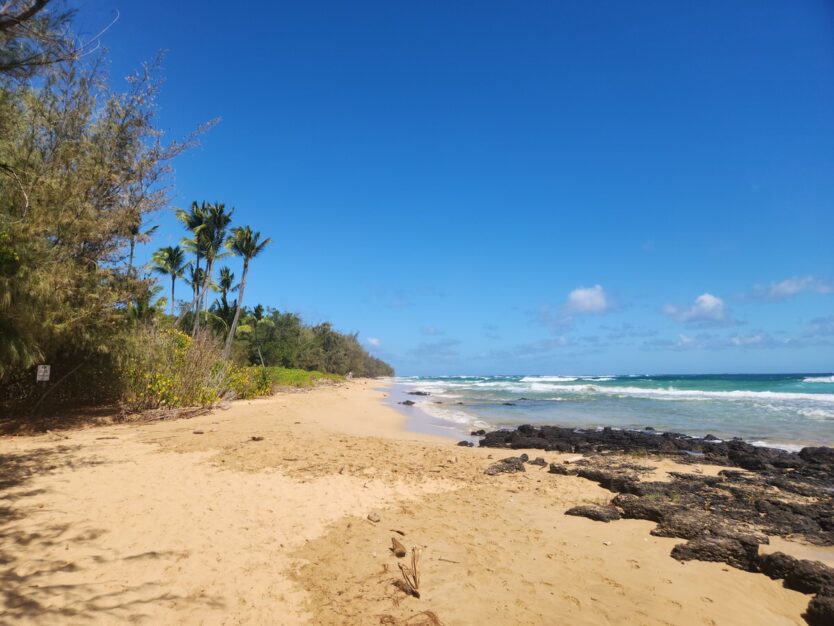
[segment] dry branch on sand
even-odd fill
[[[433,611],[422,611],[402,620],[390,615],[380,615],[380,624],[387,626],[443,626],[443,623]]]
[[[422,548],[414,546],[412,550],[411,567],[406,566],[401,563],[397,563],[400,569],[404,580],[402,587],[405,592],[417,598],[420,598],[419,585],[420,587],[420,574],[419,570]]]

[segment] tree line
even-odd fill
[[[160,88],[158,60],[145,65],[128,78],[124,92],[110,87],[96,38],[82,42],[71,37],[72,12],[55,10],[49,0],[10,0],[0,5],[0,404],[33,405],[43,402],[97,403],[118,400],[149,381],[174,377],[197,352],[213,393],[194,392],[189,398],[212,397],[223,390],[218,373],[249,364],[282,364],[337,373],[391,372],[366,355],[354,336],[338,334],[328,325],[307,327],[298,320],[293,331],[284,333],[283,315],[273,311],[258,315],[242,305],[253,261],[271,241],[247,225],[233,226],[232,211],[219,202],[196,202],[176,214],[187,230],[181,245],[161,248],[144,267],[136,263],[137,246],[152,243],[156,228],[147,224],[154,213],[169,208],[171,161],[194,144],[213,123],[204,124],[180,141],[165,141],[156,124],[155,100]],[[168,373],[153,372],[154,359],[137,356],[141,342],[170,342]],[[49,384],[37,386],[33,368],[44,362],[53,366]],[[242,273],[238,284],[229,267],[217,267],[228,254],[242,260]],[[191,286],[190,300],[177,305],[176,285],[181,278]],[[147,371],[137,371],[140,361]]]

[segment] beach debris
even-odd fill
[[[504,473],[512,473],[525,472],[524,463],[529,460],[528,455],[522,454],[521,456],[515,457],[508,457],[497,462],[489,466],[484,472],[486,475],[496,475]]]
[[[573,507],[565,512],[566,515],[585,517],[594,521],[609,522],[621,519],[621,513],[616,507],[608,505],[606,506],[589,504],[591,505],[582,505]]]
[[[444,624],[433,611],[426,610],[412,615],[407,618],[399,619],[394,616],[386,614],[379,616],[380,624],[384,626],[444,626]]]
[[[374,523],[379,523],[381,520],[379,513],[375,511],[371,511],[367,516],[368,520]]]
[[[404,531],[396,529],[388,529],[392,532],[394,532],[400,535],[401,536],[405,536],[406,533]]]
[[[406,593],[420,599],[420,560],[422,553],[422,548],[414,546],[411,551],[411,567],[407,566],[401,563],[397,563],[400,569],[404,580],[402,587]]]
[[[391,541],[392,543],[391,551],[399,558],[405,557],[407,553],[405,546],[395,538],[392,537]]]
[[[601,543],[605,546],[610,546],[612,542],[610,541],[604,541]]]
[[[528,462],[529,465],[534,465],[538,466],[543,467],[547,466],[547,463],[545,459],[541,457],[538,457],[534,459],[529,461]]]
[[[256,442],[263,441],[265,437],[261,436],[257,436],[253,435],[254,436],[251,436],[250,440]]]
[[[193,434],[201,435],[204,434],[204,431],[202,430],[195,430],[194,429]]]
[[[415,405],[415,402],[411,400],[406,400],[398,403],[405,406],[411,406]]]
[[[442,557],[439,557],[437,560],[439,561],[456,564],[460,564],[460,562]]]
[[[457,443],[457,446],[466,447],[474,447],[474,443],[470,441],[464,440],[462,440]]]

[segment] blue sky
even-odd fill
[[[372,352],[392,362],[401,374],[728,372],[831,371],[834,362],[834,5],[824,0],[665,2],[304,2],[238,7],[227,2],[78,0],[80,24],[91,34],[119,11],[119,20],[105,35],[114,82],[161,49],[167,49],[159,123],[173,139],[215,116],[222,119],[197,148],[177,161],[175,206],[215,199],[235,207],[238,220],[272,237],[275,244],[253,264],[246,300],[300,313],[311,322],[330,320],[341,330],[357,332]],[[182,234],[170,215],[158,215],[162,230],[153,247],[174,244]]]

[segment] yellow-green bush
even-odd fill
[[[219,401],[228,391],[232,368],[222,359],[221,349],[216,339],[207,334],[193,338],[176,329],[162,329],[150,326],[137,330],[126,353],[124,404],[131,410],[141,410],[189,406],[205,406]]]
[[[230,390],[236,398],[243,399],[253,398],[263,396],[270,395],[272,391],[273,385],[272,379],[269,372],[265,367],[238,367],[233,369],[230,374],[229,384]]]

